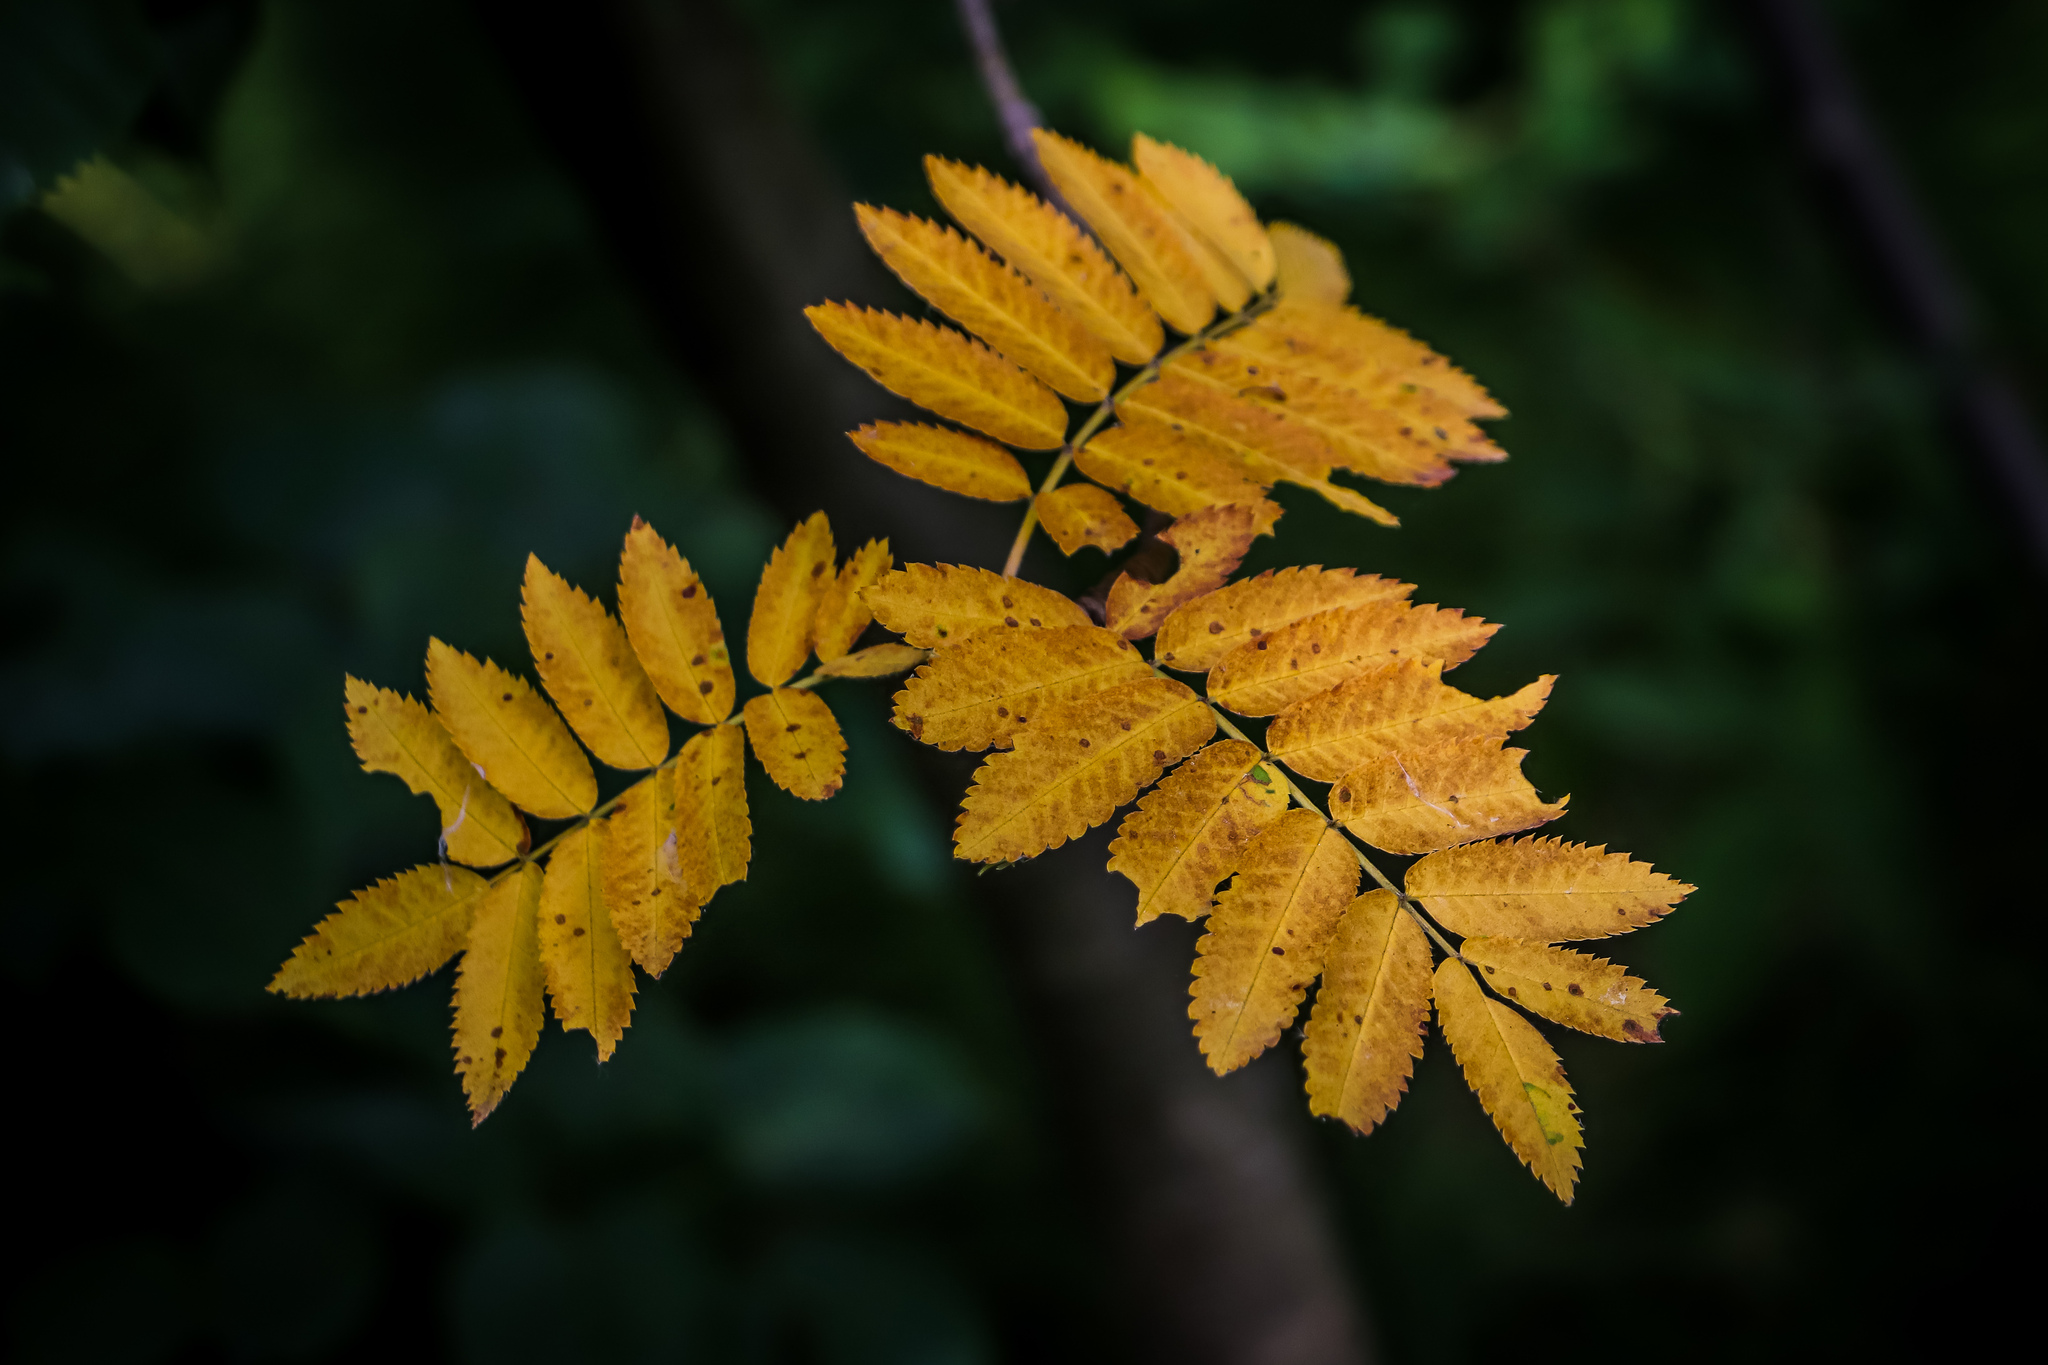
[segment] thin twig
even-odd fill
[[[1953,419],[2018,525],[2038,568],[2048,572],[2048,453],[2024,403],[2007,378],[1986,358],[1965,287],[1871,117],[1824,15],[1810,0],[1742,0],[1752,19],[1752,30],[1783,83],[1811,159],[1837,192],[1841,210],[1896,307],[1905,330],[1945,388]]]
[[[974,52],[983,86],[994,108],[1011,156],[1043,195],[1070,217],[1075,216],[1047,175],[1032,138],[1032,130],[1043,125],[1041,112],[1025,94],[1010,62],[989,0],[957,0],[957,9],[963,29]]]

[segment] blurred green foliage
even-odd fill
[[[1027,1019],[945,853],[946,815],[915,794],[879,688],[846,704],[855,801],[754,803],[761,845],[801,849],[724,894],[605,1069],[557,1031],[499,1115],[470,1133],[445,1048],[447,974],[391,997],[306,1007],[262,996],[269,971],[329,901],[425,854],[434,816],[391,782],[357,773],[335,709],[343,670],[416,691],[427,633],[511,659],[524,553],[598,587],[636,511],[687,550],[734,625],[776,532],[704,399],[672,368],[562,175],[541,151],[468,11],[454,3],[9,4],[0,19],[0,321],[11,487],[0,517],[0,788],[17,852],[4,907],[15,1109],[54,1203],[24,1221],[8,1310],[14,1358],[125,1361],[435,1355],[473,1361],[678,1359],[933,1362],[1144,1357],[1102,1331],[1114,1285],[1053,1138]],[[1058,126],[1113,148],[1138,127],[1212,155],[1261,205],[1341,241],[1363,304],[1435,342],[1504,398],[1510,464],[1387,498],[1408,524],[1386,535],[1289,496],[1285,539],[1254,564],[1321,561],[1398,574],[1509,627],[1460,680],[1482,694],[1560,672],[1527,767],[1544,791],[1575,793],[1562,834],[1632,850],[1704,889],[1622,955],[1685,1009],[1659,1050],[1559,1040],[1588,1113],[1589,1179],[1565,1211],[1514,1166],[1436,1045],[1397,1117],[1367,1142],[1309,1123],[1375,1328],[1394,1359],[1560,1356],[1612,1338],[1674,1360],[1896,1354],[1984,1319],[2010,1276],[1978,1251],[2025,1180],[2010,1105],[2040,987],[1985,931],[2032,907],[2025,790],[2044,742],[2018,702],[2040,677],[2042,598],[1791,148],[1740,30],[1707,0],[1481,0],[1244,8],[1193,0],[1006,6],[1023,79]],[[1987,303],[1987,322],[2038,398],[2048,369],[2048,95],[2043,11],[2006,2],[1939,25],[1897,0],[1838,7],[1882,119]],[[1004,163],[944,0],[750,0],[742,6],[781,82],[858,196],[932,212],[916,160],[927,149]],[[204,270],[139,274],[82,200],[60,218],[30,204],[96,150],[122,203],[205,243]]]

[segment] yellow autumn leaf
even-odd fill
[[[659,978],[689,935],[703,907],[685,888],[671,793],[671,771],[663,769],[642,780],[618,798],[611,814],[604,820],[599,837],[603,897],[614,930],[630,958],[652,977]]]
[[[1526,750],[1501,748],[1500,739],[1484,736],[1454,741],[1419,752],[1397,752],[1370,759],[1338,778],[1330,792],[1330,815],[1371,846],[1396,854],[1425,854],[1460,844],[1524,830],[1562,816],[1569,796],[1545,804],[1519,769]]]
[[[1142,365],[1160,351],[1164,338],[1159,320],[1097,243],[1065,215],[1028,191],[981,168],[928,155],[925,164],[934,195],[956,221],[1034,283],[1105,344],[1115,358],[1134,365]]]
[[[440,720],[415,699],[347,676],[345,680],[345,708],[351,741],[365,771],[397,774],[414,794],[431,794],[439,810],[446,857],[477,868],[499,865],[527,851],[530,837],[523,821],[503,795],[483,780],[457,747]]]
[[[463,754],[485,780],[521,808],[545,819],[559,819],[589,812],[597,803],[596,781],[588,760],[556,713],[524,679],[432,638],[427,653],[427,674],[434,711]]]
[[[362,995],[406,985],[441,967],[462,950],[477,904],[489,883],[464,867],[421,866],[353,894],[318,924],[284,963],[266,989],[295,999]]]
[[[1414,591],[1413,585],[1374,575],[1357,575],[1353,569],[1311,566],[1270,570],[1226,586],[1177,608],[1160,627],[1154,654],[1160,664],[1182,671],[1207,672],[1237,647],[1318,613],[1404,599]]]
[[[806,315],[826,341],[885,388],[918,405],[1022,449],[1051,449],[1064,441],[1067,412],[1055,393],[1034,377],[967,335],[923,320],[845,304],[827,303],[806,309]]]
[[[1278,628],[1236,647],[1211,668],[1207,694],[1219,705],[1248,716],[1273,715],[1303,699],[1331,689],[1372,668],[1400,659],[1440,660],[1444,669],[1457,667],[1487,642],[1499,627],[1456,610],[1429,605],[1416,607],[1398,599],[1386,599],[1357,606],[1320,612]]]
[[[1244,849],[1233,881],[1217,898],[1203,937],[1198,941],[1190,1012],[1199,1046],[1214,1073],[1221,1075],[1247,1063],[1274,1044],[1293,1021],[1308,987],[1322,970],[1324,950],[1342,912],[1356,895],[1361,869],[1351,845],[1315,811],[1297,809],[1283,814]]]
[[[982,438],[938,426],[885,421],[869,424],[847,435],[860,450],[875,461],[899,473],[950,492],[996,502],[1014,501],[1031,496],[1032,486],[1024,468],[1008,450]]]
[[[934,653],[896,696],[892,722],[918,740],[943,750],[1005,748],[1035,715],[1118,684],[1151,676],[1150,666],[1133,646],[1114,633],[1091,624],[1047,629],[985,632],[963,644]]]
[[[819,602],[814,625],[814,649],[820,661],[827,664],[848,654],[872,619],[872,614],[861,594],[891,568],[893,561],[886,539],[870,541],[847,559]]]
[[[1194,921],[1209,913],[1216,886],[1237,870],[1242,850],[1286,811],[1288,795],[1253,744],[1227,738],[1207,746],[1148,792],[1122,823],[1110,847],[1108,870],[1126,876],[1137,889],[1136,923],[1141,926],[1164,913]]]
[[[878,621],[914,647],[937,648],[961,644],[983,631],[1093,625],[1086,612],[1076,603],[1051,589],[982,569],[964,566],[912,564],[887,574],[862,595]]]
[[[1444,451],[1449,444],[1448,434],[1354,389],[1325,382],[1302,371],[1232,348],[1227,337],[1223,343],[1173,360],[1175,372],[1204,382],[1261,412],[1271,424],[1293,426],[1303,450],[1314,449],[1328,463],[1389,484],[1434,487],[1453,475]]]
[[[1424,752],[1459,739],[1490,738],[1496,742],[1528,725],[1547,700],[1555,677],[1547,675],[1508,696],[1483,701],[1441,682],[1442,661],[1409,659],[1372,667],[1332,689],[1293,703],[1275,717],[1265,736],[1267,752],[1300,775],[1330,783],[1365,761],[1385,754]]]
[[[1040,522],[1065,555],[1071,556],[1086,545],[1108,553],[1126,544],[1139,530],[1113,494],[1092,484],[1069,484],[1039,495],[1035,505]]]
[[[1129,169],[1047,129],[1033,129],[1032,136],[1044,168],[1058,190],[1129,274],[1143,297],[1167,324],[1188,335],[1200,331],[1214,315],[1215,300],[1203,277],[1193,241],[1162,200]]]
[[[1268,238],[1275,257],[1277,289],[1282,300],[1336,305],[1344,303],[1350,295],[1352,282],[1340,251],[1333,243],[1292,223],[1274,222],[1267,227]]]
[[[1658,920],[1695,889],[1626,855],[1546,837],[1475,844],[1434,854],[1415,863],[1405,876],[1406,889],[1441,925],[1462,936],[1495,936],[1542,942],[1596,939],[1632,931]]]
[[[1362,1136],[1378,1126],[1399,1102],[1421,1054],[1431,995],[1431,951],[1424,933],[1391,892],[1375,888],[1348,905],[1326,950],[1322,980],[1303,1042],[1310,1113],[1340,1119]]]
[[[872,247],[905,284],[994,349],[1068,398],[1093,404],[1105,398],[1114,379],[1114,363],[1104,343],[1023,276],[989,256],[980,246],[941,224],[860,203],[854,207],[860,227]]]
[[[1080,836],[1156,780],[1166,768],[1207,742],[1216,729],[1213,713],[1192,691],[1174,681],[1153,676],[1121,684],[1039,714],[1015,739],[1015,748],[994,754],[978,769],[955,830],[955,856],[972,862],[1006,862],[1030,857]]]
[[[1440,1026],[1468,1082],[1512,1151],[1563,1203],[1570,1204],[1580,1167],[1581,1139],[1577,1105],[1556,1055],[1533,1025],[1507,1005],[1487,999],[1468,968],[1456,958],[1446,958],[1435,971],[1433,990]]]
[[[817,672],[824,676],[849,679],[885,677],[907,672],[931,658],[931,651],[895,642],[888,642],[868,647],[821,664]]]
[[[1238,503],[1189,514],[1159,534],[1158,539],[1174,548],[1179,558],[1176,570],[1164,583],[1143,584],[1124,572],[1112,586],[1105,607],[1105,625],[1128,639],[1141,639],[1153,635],[1176,608],[1221,586],[1242,560],[1256,534],[1254,508]]]
[[[1278,306],[1228,338],[1232,350],[1267,358],[1329,382],[1349,386],[1373,396],[1394,400],[1406,385],[1441,399],[1451,411],[1468,419],[1503,417],[1507,412],[1477,381],[1424,343],[1384,321],[1339,304],[1286,298]],[[1477,452],[1455,458],[1486,458]]]
[[[711,728],[692,737],[684,746],[673,769],[671,795],[674,811],[677,855],[685,894],[702,907],[721,887],[745,879],[751,855],[751,828],[744,776],[745,740],[738,726],[728,724]]]
[[[1147,506],[1177,517],[1220,505],[1243,504],[1254,508],[1256,534],[1271,534],[1283,510],[1264,496],[1266,485],[1252,479],[1225,458],[1172,432],[1168,427],[1150,421],[1112,427],[1095,435],[1075,456],[1075,465],[1084,475]]]
[[[1261,484],[1286,482],[1310,489],[1340,509],[1390,527],[1400,524],[1393,514],[1356,491],[1331,482],[1327,443],[1305,428],[1187,372],[1168,369],[1156,382],[1135,391],[1120,407],[1127,418],[1164,425],[1220,455]]]
[[[660,699],[620,625],[598,603],[566,582],[530,553],[523,588],[522,615],[525,632],[544,686],[576,733],[600,760],[615,768],[634,770],[653,768],[668,756],[668,728]]]
[[[1216,376],[1209,367],[1191,360],[1209,353],[1200,350],[1167,362],[1156,381],[1137,390],[1121,403],[1119,409],[1140,419],[1179,425],[1188,438],[1198,440],[1238,461],[1263,482],[1287,475],[1321,479],[1342,462],[1324,435],[1294,420],[1285,412],[1253,404],[1240,394],[1241,385]]]
[[[539,950],[548,992],[556,1016],[565,1030],[585,1030],[596,1040],[598,1062],[608,1061],[629,1023],[636,993],[631,961],[612,924],[604,899],[604,872],[601,845],[593,826],[583,824],[564,833],[549,858],[540,899]]]
[[[812,651],[813,635],[820,605],[832,583],[835,549],[829,523],[821,510],[799,524],[781,546],[775,549],[763,571],[754,600],[747,635],[747,668],[754,678],[768,687],[779,687],[799,671]]]
[[[1275,281],[1276,268],[1274,251],[1266,231],[1231,179],[1199,156],[1138,133],[1133,138],[1132,161],[1147,182],[1213,247],[1221,252],[1255,290],[1263,290]]]
[[[804,800],[826,800],[839,792],[845,772],[845,743],[837,721],[827,704],[811,690],[780,688],[749,700],[743,709],[745,726],[755,754],[770,778],[785,790]]]
[[[1581,952],[1508,938],[1472,937],[1460,944],[1460,955],[1482,973],[1482,980],[1491,990],[1554,1022],[1589,1033],[1624,1042],[1661,1043],[1660,1021],[1676,1012],[1662,996],[1619,965]]]
[[[712,599],[692,567],[646,523],[636,516],[622,552],[619,587],[620,616],[631,644],[662,700],[682,718],[704,725],[716,725],[730,715],[735,695],[735,681],[723,632]]]
[[[494,1110],[528,1062],[544,1025],[543,971],[539,957],[538,914],[544,875],[538,866],[526,862],[493,884],[478,904],[458,972],[453,998],[453,1045],[456,1064],[474,1124],[479,1124]]]

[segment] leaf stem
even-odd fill
[[[636,782],[617,795],[587,812],[539,846],[527,851],[490,878],[490,884],[494,885],[526,864],[536,862],[567,836],[594,823],[608,814],[640,783]],[[814,689],[822,683],[834,679],[820,668],[804,678],[784,685],[792,689]],[[677,751],[647,772],[647,776],[672,768],[681,757],[682,745]],[[743,709],[736,709],[718,726],[742,724]]]
[[[1119,405],[1138,389],[1158,379],[1163,366],[1182,355],[1202,347],[1246,325],[1272,308],[1278,301],[1277,289],[1270,289],[1247,303],[1243,308],[1220,319],[1155,356],[1097,406],[1066,444],[1028,506],[1003,568],[1004,577],[1016,577],[1034,530],[1038,525],[1037,500],[1057,488],[1081,448],[1116,415]]]
[[[1396,885],[1366,854],[1349,831],[1330,818],[1288,775],[1282,765],[1265,751],[1263,746],[1252,740],[1211,702],[1210,707],[1219,727],[1229,736],[1259,749],[1262,761],[1284,784],[1295,803],[1321,817],[1329,825],[1342,831],[1361,867],[1381,888],[1395,895],[1399,904],[1447,955],[1462,960],[1459,950],[1449,942],[1400,886]],[[1153,671],[1162,677],[1169,676],[1155,666]]]

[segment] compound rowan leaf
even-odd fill
[[[618,798],[611,815],[604,820],[599,837],[604,899],[614,930],[630,957],[652,977],[659,978],[687,938],[702,908],[684,886],[674,814],[671,770],[660,770],[639,782]]]
[[[1070,484],[1039,495],[1036,502],[1037,517],[1063,553],[1070,556],[1085,546],[1093,546],[1107,553],[1119,548],[1137,534],[1138,528],[1113,494],[1092,484]]]
[[[1164,583],[1146,585],[1123,573],[1112,586],[1105,608],[1105,624],[1112,630],[1134,640],[1154,635],[1168,616],[1182,604],[1220,588],[1242,560],[1256,534],[1256,513],[1250,505],[1232,504],[1188,514],[1160,533],[1157,539],[1175,549],[1179,562],[1175,572]]]
[[[887,540],[870,541],[847,560],[820,600],[814,624],[814,649],[821,663],[828,664],[847,655],[873,618],[861,594],[888,571],[893,562]]]
[[[544,1024],[543,971],[539,956],[538,915],[544,875],[538,866],[528,862],[506,872],[479,901],[458,971],[453,997],[453,1049],[474,1126],[489,1116],[527,1064]]]
[[[1159,351],[1164,339],[1158,318],[1098,245],[1067,216],[1024,189],[982,169],[928,155],[925,162],[930,185],[938,201],[967,230],[1027,277],[1105,344],[1115,358],[1134,365],[1143,364]]]
[[[838,793],[843,781],[845,744],[837,720],[827,704],[811,690],[778,687],[771,692],[751,699],[743,709],[745,727],[757,758],[775,784],[804,800],[825,800]]]
[[[1290,425],[1308,435],[1291,438],[1332,464],[1390,484],[1430,487],[1443,483],[1453,472],[1445,457],[1450,436],[1415,416],[1343,385],[1330,384],[1303,371],[1235,348],[1226,337],[1222,343],[1176,359],[1172,364],[1183,374],[1196,375],[1263,413],[1272,426]],[[1464,423],[1459,434],[1469,429],[1474,440],[1485,444],[1485,437]],[[1462,423],[1462,417],[1443,420]]]
[[[866,425],[848,435],[855,445],[873,460],[901,474],[954,493],[995,502],[1014,501],[1031,496],[1032,487],[1026,472],[1013,454],[995,443],[950,428],[887,421]]]
[[[1237,870],[1243,849],[1286,811],[1289,797],[1255,745],[1228,738],[1209,745],[1159,783],[1123,821],[1111,846],[1108,870],[1125,876],[1138,888],[1136,923],[1141,926],[1162,914],[1175,914],[1192,921],[1209,913],[1216,886]]]
[[[596,780],[588,760],[554,710],[522,678],[432,638],[427,653],[428,684],[434,710],[464,756],[485,780],[521,808],[546,819],[566,818],[590,811],[596,805]]]
[[[1460,946],[1460,956],[1481,971],[1486,986],[1541,1016],[1574,1029],[1624,1042],[1661,1043],[1660,1022],[1674,1013],[1666,999],[1619,965],[1575,951],[1508,938],[1468,937]]]
[[[630,1021],[636,991],[631,961],[613,926],[604,899],[604,870],[600,841],[594,828],[586,823],[563,834],[549,859],[540,900],[539,933],[540,958],[555,1014],[565,1030],[584,1029],[596,1039],[598,1062],[608,1061]]]
[[[1456,740],[1489,738],[1496,742],[1527,726],[1546,701],[1555,679],[1547,675],[1509,696],[1483,701],[1441,682],[1442,661],[1408,659],[1367,669],[1334,689],[1295,702],[1276,716],[1265,737],[1267,752],[1300,775],[1330,783],[1367,760],[1387,754],[1424,752]]]
[[[1188,335],[1200,331],[1214,315],[1215,303],[1196,255],[1197,245],[1164,202],[1129,169],[1047,129],[1033,129],[1032,136],[1044,169],[1058,190],[1127,271],[1143,297],[1167,324]]]
[[[521,613],[525,632],[544,686],[576,733],[597,757],[611,767],[632,770],[653,768],[668,756],[668,728],[660,699],[620,625],[596,602],[528,555]]]
[[[1007,748],[1030,720],[1046,711],[1121,683],[1152,676],[1150,666],[1133,646],[1112,632],[1091,624],[1048,629],[987,631],[960,645],[936,652],[896,696],[892,722],[918,740],[943,750]]]
[[[969,861],[1004,862],[1028,858],[1080,836],[1156,780],[1166,768],[1204,744],[1215,732],[1214,714],[1192,691],[1168,678],[1152,677],[1124,683],[1039,714],[1015,739],[1015,748],[992,755],[976,772],[976,783],[967,793],[955,833],[955,856]]]
[[[730,715],[735,695],[735,681],[720,621],[710,595],[691,566],[646,523],[636,516],[622,551],[619,587],[620,616],[630,643],[662,700],[682,718],[704,725],[716,725]]]
[[[527,827],[505,797],[483,780],[463,756],[443,725],[422,702],[349,676],[345,678],[345,708],[352,745],[365,771],[393,773],[415,794],[431,794],[440,812],[444,855],[457,862],[478,867],[497,866],[525,852],[530,842]]]
[[[773,552],[757,587],[747,634],[747,667],[757,681],[776,688],[795,675],[812,651],[814,630],[820,607],[834,581],[830,576],[836,558],[830,527],[822,510],[798,525],[782,545]]]
[[[701,907],[722,887],[746,877],[751,854],[751,827],[744,777],[745,740],[738,725],[724,724],[699,733],[684,745],[673,770],[671,794],[675,815],[676,850],[685,894]]]
[[[1164,424],[1229,456],[1263,483],[1290,477],[1321,480],[1342,460],[1325,435],[1291,419],[1287,413],[1252,403],[1238,392],[1242,386],[1217,377],[1209,367],[1195,362],[1187,354],[1168,361],[1154,382],[1134,391],[1118,405],[1126,419]]]
[[[1232,462],[1154,422],[1113,427],[1099,433],[1076,453],[1075,465],[1083,474],[1147,506],[1177,517],[1216,506],[1242,503],[1253,508],[1256,534],[1271,534],[1283,509],[1264,497],[1265,485],[1244,475]]]
[[[847,304],[828,303],[806,308],[806,315],[828,343],[887,389],[912,402],[1011,445],[1027,449],[1049,449],[1063,444],[1067,413],[1054,391],[992,350],[960,332],[925,321]]]
[[[1349,386],[1373,396],[1392,399],[1408,387],[1440,397],[1452,412],[1467,418],[1501,417],[1507,412],[1482,386],[1430,347],[1397,328],[1337,302],[1318,302],[1286,297],[1284,289],[1281,304],[1228,339],[1233,350],[1263,356],[1329,382]],[[1453,458],[1488,458],[1479,452]]]
[[[1267,235],[1275,257],[1277,289],[1283,302],[1311,302],[1332,305],[1341,305],[1350,295],[1352,282],[1340,250],[1331,242],[1294,224],[1276,221],[1268,226]]]
[[[1326,569],[1312,566],[1271,570],[1229,585],[1178,607],[1160,627],[1154,657],[1162,664],[1180,671],[1207,672],[1239,646],[1320,612],[1404,599],[1415,590],[1412,585],[1374,575],[1359,576],[1350,568]]]
[[[1378,888],[1357,898],[1346,908],[1325,952],[1322,981],[1305,1034],[1303,1045],[1310,1113],[1340,1119],[1362,1136],[1379,1124],[1398,1104],[1422,1052],[1422,1039],[1431,1004],[1431,954],[1426,936],[1392,893]]]
[[[1369,759],[1335,781],[1330,794],[1331,817],[1372,846],[1397,854],[1423,854],[1497,835],[1515,833],[1561,816],[1569,797],[1545,804],[1519,769],[1526,750],[1502,748],[1497,738],[1483,736],[1455,741],[1419,752],[1396,752]]]
[[[1273,715],[1303,699],[1329,690],[1372,668],[1401,659],[1439,660],[1446,670],[1464,662],[1500,628],[1454,609],[1411,605],[1399,599],[1389,599],[1317,613],[1278,628],[1236,647],[1214,665],[1208,679],[1208,695],[1219,705],[1246,715]]]
[[[899,643],[889,642],[868,647],[821,664],[817,671],[824,676],[840,678],[873,678],[890,676],[906,672],[931,658],[931,651]]]
[[[1512,1151],[1563,1203],[1571,1203],[1583,1146],[1573,1093],[1556,1056],[1537,1030],[1509,1006],[1487,999],[1468,968],[1456,958],[1446,958],[1434,973],[1434,997],[1442,1030],[1469,1083]]]
[[[353,996],[404,986],[439,968],[462,950],[477,906],[489,883],[464,867],[421,866],[356,892],[319,923],[280,968],[267,990],[294,998]]]
[[[1212,1070],[1220,1076],[1252,1060],[1275,1042],[1294,1019],[1307,989],[1322,969],[1325,946],[1345,906],[1355,898],[1361,869],[1351,845],[1316,812],[1298,808],[1281,816],[1243,850],[1233,882],[1219,896],[1197,947],[1190,1013],[1198,1043]]]
[[[1023,276],[992,258],[978,245],[941,224],[860,203],[854,207],[862,231],[875,251],[910,288],[1008,358],[1068,398],[1093,404],[1105,398],[1114,379],[1114,364],[1106,345],[1070,313],[1064,312]]]
[[[1660,919],[1695,888],[1603,847],[1568,844],[1554,838],[1527,838],[1510,842],[1478,843],[1433,854],[1411,866],[1406,876],[1406,889],[1445,927],[1462,936],[1496,936],[1543,942],[1595,939],[1630,932]]]
[[[1052,590],[987,570],[963,566],[913,564],[889,573],[862,594],[878,621],[887,629],[903,636],[908,645],[935,649],[962,643],[983,631],[1001,629],[1051,628],[1094,624],[1078,604]]]
[[[1160,143],[1140,133],[1133,138],[1132,161],[1147,182],[1183,217],[1208,244],[1220,251],[1255,290],[1263,290],[1275,281],[1275,253],[1266,231],[1231,179],[1202,158],[1171,144]]]
[[[1311,489],[1340,509],[1390,527],[1399,524],[1395,515],[1355,491],[1332,483],[1328,476],[1334,464],[1327,441],[1307,428],[1183,370],[1168,370],[1155,382],[1133,392],[1119,407],[1129,421],[1162,424],[1228,459],[1248,477],[1266,485],[1282,481]]]

